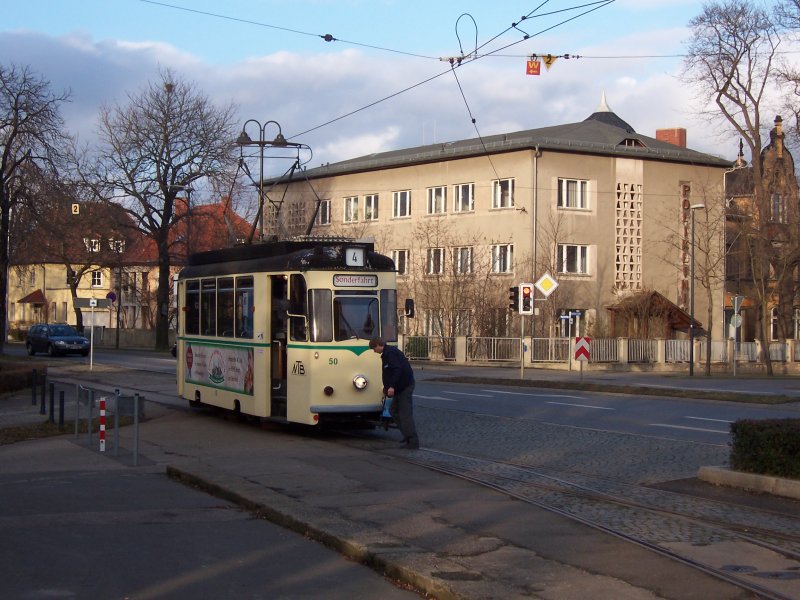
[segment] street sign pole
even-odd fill
[[[524,335],[525,330],[524,326],[525,320],[525,316],[520,314],[520,379],[524,379],[524,364],[525,360],[524,353],[525,348]]]

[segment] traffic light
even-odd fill
[[[509,310],[516,312],[520,311],[519,310],[519,294],[520,290],[518,286],[514,286],[509,288]]]
[[[529,283],[522,283],[519,287],[519,313],[522,315],[533,315],[533,284]]]

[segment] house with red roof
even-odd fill
[[[28,244],[13,254],[9,271],[8,323],[11,339],[22,339],[31,324],[45,322],[62,322],[80,327],[93,326],[100,328],[98,340],[101,344],[116,343],[116,328],[126,341],[139,337],[146,346],[147,333],[154,329],[158,278],[158,257],[154,241],[137,229],[129,215],[119,207],[81,204],[77,218],[80,228],[69,222],[61,223],[60,227],[34,226],[25,233],[37,242]],[[190,254],[244,243],[250,235],[252,225],[232,210],[228,198],[215,203],[190,206],[186,198],[179,198],[176,207],[176,219],[170,238],[172,271],[175,275],[185,265]],[[75,309],[75,298],[94,298],[100,300],[98,309]]]

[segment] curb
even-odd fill
[[[436,564],[438,571],[459,572],[462,568],[439,556],[431,556],[429,551],[408,546],[402,540],[388,539],[385,533],[375,530],[353,529],[353,524],[338,518],[333,513],[322,517],[295,500],[271,491],[237,476],[221,472],[202,464],[179,466],[171,465],[166,466],[166,475],[172,479],[233,503],[273,523],[321,543],[348,558],[369,567],[381,575],[400,582],[439,600],[467,600],[471,597],[455,591],[449,583],[415,567],[421,564]]]
[[[715,485],[733,487],[755,492],[772,494],[778,496],[800,500],[800,480],[781,478],[775,476],[741,472],[722,467],[705,466],[700,468],[697,475],[699,479]]]

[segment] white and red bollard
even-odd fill
[[[105,451],[105,440],[106,418],[106,397],[99,398],[99,407],[100,411],[99,422],[99,441],[100,445],[99,449],[101,453]]]

